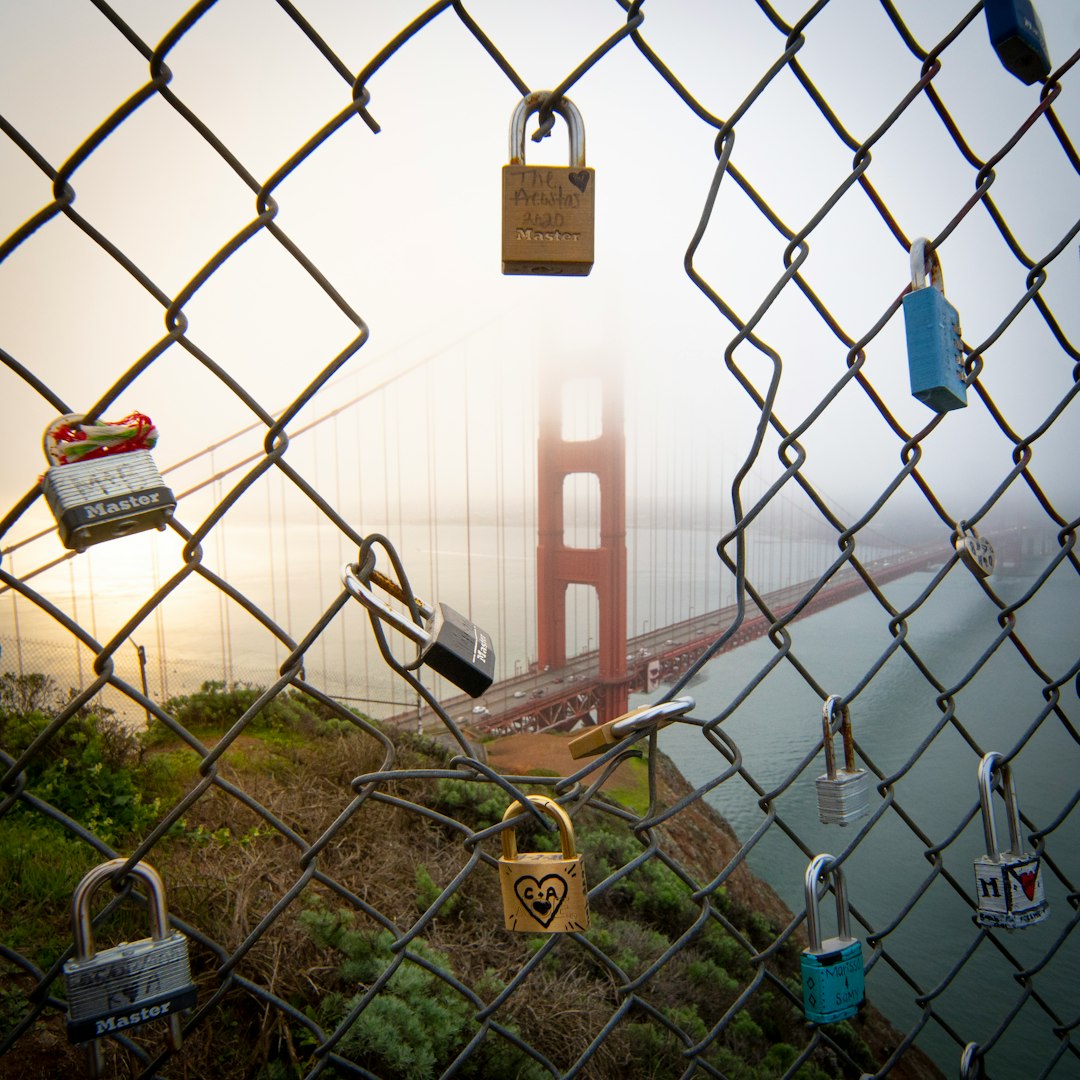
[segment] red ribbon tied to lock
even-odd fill
[[[80,414],[69,414],[55,420],[45,432],[44,441],[45,452],[52,465],[64,465],[139,450],[149,450],[157,443],[158,431],[148,416],[135,411],[119,421],[111,423],[106,421],[84,425]]]

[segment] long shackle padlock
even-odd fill
[[[822,712],[823,739],[827,772],[816,779],[816,787],[819,815],[821,823],[845,826],[869,813],[870,784],[868,771],[856,767],[853,735],[848,707],[843,705],[840,695],[831,695],[825,701]],[[844,769],[837,770],[833,742],[833,733],[837,711],[840,715],[840,728],[844,751]]]
[[[966,407],[963,353],[958,312],[945,298],[942,270],[937,253],[927,238],[917,238],[910,249],[911,291],[902,298],[911,390],[914,397],[938,413]]]
[[[807,1020],[818,1023],[832,1023],[855,1015],[865,996],[865,975],[861,944],[850,932],[850,920],[844,875],[831,854],[819,854],[812,859],[807,868],[804,880],[806,920],[809,945],[801,954],[801,969],[804,1010]],[[837,912],[837,937],[822,940],[818,905],[818,883],[832,876]]]
[[[639,707],[608,722],[591,728],[568,742],[568,747],[572,758],[577,759],[602,753],[610,746],[619,743],[630,735],[655,725],[656,730],[666,727],[676,718],[685,714],[696,707],[693,697],[683,696],[656,704]]]
[[[981,926],[1019,929],[1044,921],[1049,915],[1049,906],[1044,894],[1039,853],[1023,851],[1018,801],[1010,767],[999,752],[989,752],[981,759],[978,769],[980,804],[986,851],[986,855],[974,861],[977,906],[976,921]],[[1000,851],[993,810],[993,795],[995,772],[1000,776],[1006,808],[1009,837],[1009,850]]]
[[[572,822],[566,811],[554,800],[546,796],[527,796],[529,802],[552,817],[558,824],[561,843],[561,852],[517,853],[516,830],[508,827],[501,833],[502,854],[498,861],[505,928],[512,931],[550,933],[580,932],[588,929],[590,919],[587,887],[582,856],[577,854]],[[514,802],[505,811],[503,821],[508,821],[524,811],[521,802]]]
[[[587,276],[594,261],[594,170],[585,166],[585,134],[581,115],[573,102],[563,96],[549,106],[565,120],[569,132],[569,167],[529,166],[525,164],[525,130],[528,117],[550,103],[550,91],[534,91],[519,101],[510,120],[509,163],[502,168],[502,273],[506,275],[529,274]]]
[[[429,667],[474,698],[481,696],[494,681],[495,654],[490,638],[484,630],[447,604],[440,603],[435,610],[413,597],[414,602],[426,625],[422,627],[377,598],[367,582],[361,579],[358,565],[346,563],[342,570],[342,580],[348,592],[375,616],[391,625],[419,646],[418,662]]]
[[[107,1034],[122,1033],[149,1020],[167,1019],[169,1047],[179,1050],[182,1039],[179,1013],[196,1005],[196,990],[190,975],[187,937],[169,927],[164,884],[155,869],[145,862],[136,863],[127,872],[141,879],[146,886],[152,937],[95,952],[90,904],[95,891],[128,864],[126,859],[116,858],[91,869],[75,889],[72,900],[73,958],[63,964],[68,1001],[68,1037],[73,1043],[89,1042],[88,1054],[91,1076],[100,1076],[104,1063],[99,1040]]]

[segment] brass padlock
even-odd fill
[[[585,931],[590,921],[587,888],[582,856],[576,854],[573,827],[570,817],[558,803],[546,796],[529,796],[528,801],[558,821],[562,852],[540,852],[517,854],[516,829],[508,828],[502,832],[502,855],[499,860],[499,876],[504,910],[505,928],[512,931],[550,933]],[[520,802],[513,802],[503,816],[504,823],[524,811]]]
[[[502,274],[535,274],[588,276],[594,261],[594,170],[585,166],[585,140],[583,122],[575,105],[567,98],[558,99],[551,108],[565,119],[569,132],[570,162],[569,167],[533,166],[525,165],[525,129],[528,116],[542,108],[551,96],[549,91],[536,91],[523,98],[516,107],[510,124],[510,163],[502,168]]]

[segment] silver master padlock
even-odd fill
[[[819,854],[812,859],[807,868],[804,880],[806,920],[809,943],[801,955],[801,971],[804,1011],[807,1020],[820,1024],[831,1023],[848,1018],[856,1014],[865,997],[865,974],[861,943],[850,934],[850,918],[843,872],[830,854]],[[833,880],[837,917],[837,937],[822,940],[818,909],[818,884],[830,876]]]
[[[961,560],[977,577],[985,578],[993,573],[995,565],[995,556],[993,548],[989,541],[978,536],[973,527],[969,527],[961,530],[955,542],[955,548],[959,555]]]
[[[1049,917],[1049,906],[1044,894],[1039,853],[1022,851],[1021,828],[1017,799],[1010,768],[999,752],[989,752],[980,761],[978,771],[980,803],[987,855],[974,861],[977,906],[976,921],[981,926],[1014,929],[1023,928],[1043,921]],[[992,801],[996,771],[999,775],[1006,805],[1010,843],[1008,851],[1000,851],[995,826]]]
[[[490,638],[486,632],[466,617],[448,605],[440,603],[437,609],[430,608],[417,598],[413,598],[426,624],[422,627],[377,598],[367,582],[361,579],[358,564],[346,564],[342,571],[342,579],[347,591],[375,616],[393,626],[420,647],[416,663],[425,665],[474,698],[481,696],[494,681],[495,654]],[[377,575],[379,580],[390,584],[382,575]]]
[[[148,448],[138,448],[85,459],[65,461],[57,447],[63,437],[81,435],[82,415],[69,414],[55,420],[46,431],[44,441],[46,456],[52,465],[42,477],[42,490],[57,522],[59,536],[65,547],[80,552],[97,543],[153,528],[163,530],[175,510],[176,500],[160,475]],[[95,430],[123,425],[126,421],[144,421],[156,442],[156,432],[148,418],[137,413],[116,425],[90,425]],[[74,438],[71,445],[81,448],[86,444]],[[146,445],[134,440],[134,446]]]
[[[169,1022],[168,1041],[173,1050],[181,1046],[180,1012],[196,1005],[196,990],[190,975],[187,937],[169,928],[164,886],[158,873],[147,862],[136,863],[128,872],[142,880],[147,888],[152,937],[95,952],[90,906],[94,892],[126,865],[127,860],[118,857],[94,868],[86,874],[73,893],[72,916],[75,953],[63,966],[68,1002],[68,1037],[74,1043],[92,1042],[89,1048],[91,1075],[99,1076],[104,1062],[98,1040],[106,1035],[121,1034],[148,1021],[161,1019]]]
[[[824,704],[822,712],[823,738],[827,772],[816,779],[817,799],[821,823],[845,826],[869,813],[870,784],[868,771],[855,767],[854,745],[849,712],[839,695],[830,695]],[[838,713],[844,750],[844,769],[837,769],[833,745],[833,734]]]
[[[528,166],[525,161],[525,128],[529,115],[541,109],[550,99],[550,91],[536,91],[523,98],[516,107],[510,124],[510,162],[502,169],[502,271],[503,275],[528,274],[588,276],[594,262],[594,170],[585,166],[585,129],[578,109],[568,98],[561,98],[550,107],[567,122],[571,157],[568,167]]]

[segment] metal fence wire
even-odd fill
[[[140,863],[156,866],[168,889],[170,924],[186,935],[197,996],[174,1050],[161,1023],[105,1031],[102,1064],[117,1075],[400,1076],[1080,1076],[1077,823],[1076,612],[1049,628],[1035,616],[1055,597],[1076,595],[1077,485],[1070,478],[1080,353],[1067,334],[1077,298],[1055,291],[1055,274],[1076,257],[1079,157],[1062,118],[1080,51],[1064,57],[1021,98],[1020,120],[982,156],[950,110],[949,61],[978,40],[996,74],[981,4],[931,21],[919,4],[821,1],[794,15],[782,4],[682,5],[674,16],[640,0],[591,5],[593,40],[568,36],[581,61],[548,78],[537,136],[558,129],[554,104],[633,58],[642,95],[659,90],[715,141],[698,179],[706,197],[684,244],[684,291],[710,310],[712,342],[755,415],[730,492],[733,521],[715,548],[736,589],[730,624],[655,700],[678,699],[759,609],[771,624],[753,674],[732,686],[724,706],[672,720],[709,775],[687,783],[666,765],[654,725],[610,746],[570,775],[501,775],[431,691],[427,670],[403,660],[378,617],[370,623],[386,667],[440,719],[423,738],[365,716],[310,677],[304,662],[337,617],[360,610],[344,586],[310,625],[284,625],[207,554],[216,532],[268,474],[281,478],[341,534],[360,579],[375,561],[420,618],[408,576],[410,555],[394,536],[368,535],[290,452],[306,406],[369,342],[363,292],[331,250],[303,246],[303,209],[291,218],[290,182],[305,165],[334,154],[343,128],[374,138],[396,98],[408,97],[408,50],[441,33],[511,106],[535,89],[511,63],[520,48],[500,6],[443,1],[413,15],[400,3],[364,13],[388,40],[359,70],[345,59],[361,46],[329,4],[198,2],[152,39],[139,30],[165,13],[71,0],[64,18],[108,20],[117,58],[137,56],[149,72],[88,134],[38,136],[0,115],[11,169],[39,173],[52,191],[22,215],[0,248],[5,291],[48,266],[51,229],[64,220],[164,314],[166,332],[124,367],[99,362],[62,377],[22,339],[2,348],[9,409],[103,418],[138,379],[166,375],[178,353],[193,359],[207,385],[236,397],[263,441],[201,522],[188,519],[183,500],[167,526],[183,545],[164,581],[105,642],[83,614],[12,567],[43,503],[39,464],[8,478],[21,493],[4,514],[2,582],[16,612],[32,606],[79,646],[93,674],[69,700],[53,700],[5,663],[0,824],[8,820],[0,933],[0,1073],[56,1076],[81,1064],[64,1038],[65,965],[76,945],[47,953],[24,930],[46,887],[32,845],[54,843],[67,895],[90,865],[118,858],[117,888]],[[946,491],[931,450],[958,414],[900,408],[873,351],[900,328],[908,253],[922,227],[911,197],[875,185],[874,155],[913,123],[928,129],[926,171],[943,152],[971,178],[929,238],[947,267],[951,240],[978,229],[1008,264],[986,299],[996,313],[963,348],[963,380],[979,443],[1003,465],[985,490]],[[158,205],[154,218],[111,236],[78,208],[100,155],[122,143],[136,183],[165,183],[169,163],[139,164],[138,138],[147,124],[169,124],[179,159],[199,139],[256,209],[226,226],[189,281],[169,286],[128,253],[135,231],[160,228],[162,242],[184,244],[186,206]],[[282,411],[268,409],[258,379],[240,380],[192,319],[208,284],[253,268],[272,244],[350,327],[321,366],[297,357],[293,372],[304,384]],[[202,696],[232,703],[212,741],[192,731],[178,701],[139,682],[127,639],[195,581],[245,614],[288,656],[265,686]],[[30,781],[71,741],[105,688],[149,718],[158,743],[143,749],[140,767],[166,769],[183,790],[158,802],[118,849],[113,819],[60,804],[55,788]],[[294,63],[336,84],[339,106],[301,134],[284,109],[271,125],[296,148],[276,166],[236,128],[215,129],[188,48],[224,32],[222,64],[259,54],[261,21],[288,22],[294,55],[261,58],[266,65]],[[805,867],[826,837],[831,868],[843,869],[871,1007],[844,1024],[804,1020],[798,954],[806,940],[799,875],[782,900],[750,876],[747,865],[781,841]],[[812,716],[795,766],[774,777],[739,719],[753,696],[786,676],[854,725],[854,761],[870,775],[867,816],[824,833],[784,800],[819,774],[825,734]],[[502,929],[497,872],[508,826],[550,853],[559,842],[550,819],[502,821],[506,806],[546,793],[571,815],[587,878],[592,929],[522,936]],[[982,846],[977,766],[990,751],[1020,793],[1019,848],[1039,855],[1050,919],[1013,932],[977,924],[971,858]],[[786,145],[775,148],[822,198],[791,225],[741,168],[737,141],[783,82],[823,121],[821,145],[850,157],[841,173]],[[870,9],[901,47],[909,76],[894,105],[852,133],[834,71],[806,62],[826,24]],[[774,501],[794,491],[837,541],[830,561],[793,603],[775,611],[747,564],[754,524]],[[855,570],[886,640],[844,688],[796,646],[796,619],[837,574]],[[769,37],[758,76],[740,98],[701,100],[663,44],[672,18],[703,26],[748,24]],[[898,492],[913,493],[949,542],[917,593],[899,594],[868,570],[857,545]],[[806,446],[853,395],[867,421],[849,455],[895,447],[900,464],[858,514],[847,515],[816,485]],[[868,321],[811,284],[811,245],[841,221],[848,234],[832,278],[856,287],[861,237],[843,213],[856,196],[905,271]],[[960,556],[1018,491],[1052,546],[1021,591],[979,574]],[[899,759],[879,761],[858,712],[900,658],[930,702]],[[748,302],[737,268],[707,248],[730,224],[737,192],[739,213],[783,244],[782,269]],[[1055,231],[1027,246],[997,197],[1037,141],[1072,195],[1028,189]],[[781,378],[814,361],[774,347],[769,335],[795,294],[813,311],[829,360],[814,398],[785,396]],[[990,743],[967,693],[999,664],[1036,696],[1003,745]],[[944,665],[920,632],[959,580],[990,630]],[[1046,387],[1037,394],[989,377],[1014,325],[1035,326]],[[760,824],[737,841],[706,800],[734,784],[753,794]],[[648,799],[635,807],[609,793],[617,767],[644,760]],[[907,781],[930,774],[950,820],[930,819]],[[953,913],[952,932],[927,939],[919,928],[932,899]],[[471,123],[450,76],[437,109],[446,125]],[[863,883],[885,863],[893,869],[887,901],[867,903]],[[53,6],[7,10],[0,19],[53,25]],[[20,743],[11,717],[36,706],[47,719]],[[77,44],[62,79],[74,110],[83,70]],[[759,496],[746,479],[774,449],[779,463]],[[333,211],[342,225],[365,192],[356,181]],[[138,882],[107,909],[132,937],[144,936],[122,920]],[[852,49],[851,65],[872,81],[875,66]],[[437,183],[453,185],[457,162],[445,161]],[[100,918],[94,933],[109,942],[111,919]]]

